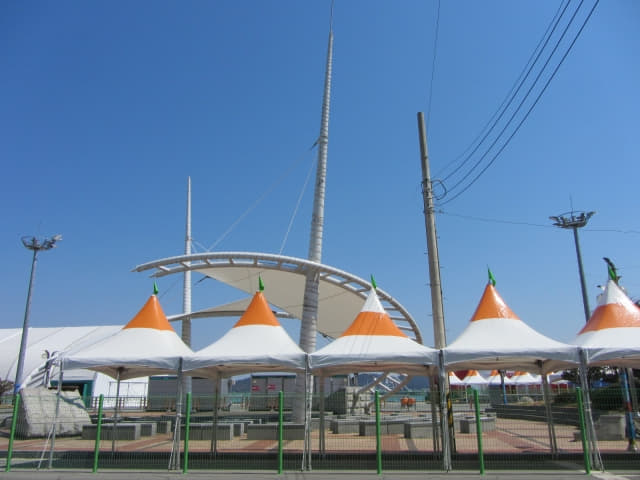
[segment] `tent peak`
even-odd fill
[[[499,318],[503,318],[517,320],[521,320],[517,316],[500,296],[494,286],[490,283],[488,283],[485,288],[484,292],[475,312],[471,318],[471,322],[479,320]]]

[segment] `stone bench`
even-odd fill
[[[211,440],[213,437],[213,427],[211,423],[191,423],[189,427],[189,440]],[[216,426],[216,439],[220,441],[229,440],[233,440],[233,424],[227,423],[228,424],[220,423]],[[183,439],[185,435],[185,426],[181,425],[181,435]]]
[[[330,421],[330,429],[332,433],[337,434],[344,434],[359,433],[359,428],[360,420],[339,419],[335,419]]]
[[[424,421],[418,421],[414,422],[408,422],[404,423],[404,438],[432,438],[433,434],[433,425],[431,421],[426,422]],[[439,432],[440,430],[439,425],[436,425],[436,431]]]
[[[396,419],[389,419],[381,420],[380,425],[380,434],[404,434],[404,424],[409,420],[406,418],[400,418]],[[359,436],[371,436],[376,435],[376,424],[375,420],[359,421]]]
[[[118,423],[115,428],[115,440],[139,440],[141,435],[141,424],[137,423]],[[93,424],[86,424],[82,426],[82,440],[95,440],[97,433],[97,425]],[[100,440],[112,440],[114,437],[114,424],[103,424],[101,428]]]
[[[460,419],[460,433],[476,433],[476,421],[475,417],[468,417]],[[483,416],[480,418],[481,422],[482,432],[495,431],[496,427],[495,422],[495,417]]]
[[[268,423],[266,424],[253,424],[247,425],[247,439],[252,440],[278,440],[278,423]],[[287,423],[283,425],[283,440],[304,440],[304,424],[297,424]]]

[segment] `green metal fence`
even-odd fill
[[[300,470],[303,466],[306,434],[309,440],[310,467],[314,469],[363,470],[378,472],[393,470],[443,470],[441,416],[451,421],[451,465],[454,470],[546,469],[571,468],[588,471],[592,468],[633,468],[637,463],[633,423],[637,419],[626,412],[627,404],[620,388],[590,390],[591,423],[579,391],[571,390],[551,392],[548,409],[543,399],[522,394],[496,395],[488,389],[456,391],[449,411],[441,413],[439,403],[432,403],[430,392],[403,392],[387,396],[360,391],[355,387],[351,392],[313,397],[309,426],[294,420],[293,406],[306,403],[291,393],[242,396],[240,401],[210,398],[195,403],[190,395],[184,403],[186,409],[177,416],[174,401],[161,410],[147,408],[165,400],[121,401],[116,418],[115,399],[102,397],[91,400],[87,409],[81,396],[51,391],[37,398],[16,398],[3,406],[4,419],[0,421],[0,461],[5,471],[20,469],[80,469],[94,472],[108,469],[201,470],[242,469],[278,472]]]

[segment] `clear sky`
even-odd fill
[[[319,130],[330,1],[0,2],[0,175],[1,328],[22,326],[31,257],[20,241],[21,235],[64,235],[58,249],[40,254],[31,315],[31,326],[125,324],[151,295],[153,281],[144,273],[130,272],[138,264],[183,253],[187,176],[192,176],[194,250],[279,252],[310,168],[314,168]],[[489,162],[527,112],[578,31],[595,0],[586,0],[537,83],[537,66],[496,128],[457,175],[443,181],[449,193],[439,201],[437,221],[447,337],[451,342],[469,322],[487,281],[487,265],[494,273],[500,294],[516,314],[541,333],[568,342],[585,323],[572,232],[552,227],[548,217],[573,210],[597,211],[580,236],[591,307],[606,277],[605,255],[615,262],[631,298],[640,298],[638,194],[640,131],[640,2],[627,0],[601,2],[530,115],[491,166],[465,191],[453,198]],[[444,179],[454,162],[474,141],[510,91],[563,1],[442,2],[430,1],[337,0],[334,10],[335,48],[323,262],[367,279],[371,275],[413,314],[428,345],[433,343],[416,111],[427,113],[431,170],[435,179]],[[282,253],[307,257],[313,180],[306,189]],[[194,274],[193,309],[204,308],[243,296]],[[233,319],[194,321],[194,348],[210,344],[233,324]],[[182,311],[182,277],[159,279],[162,303],[167,315]],[[542,65],[579,2],[572,1],[538,64]],[[468,167],[478,162],[478,168],[454,188]],[[532,84],[531,94],[519,112],[513,112]],[[297,341],[294,322],[284,322]]]

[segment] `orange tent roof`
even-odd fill
[[[256,292],[251,302],[242,316],[236,323],[233,328],[250,325],[281,326],[267,302],[262,292]]]
[[[173,329],[166,317],[158,300],[156,295],[152,295],[139,312],[135,315],[133,319],[126,324],[122,329],[135,328],[146,328],[158,330],[168,330],[173,331]]]
[[[408,338],[391,319],[380,303],[378,296],[374,294],[369,296],[362,309],[350,326],[342,333],[341,337],[353,335],[378,336],[395,336]]]
[[[496,318],[505,318],[509,319],[520,320],[499,295],[493,285],[489,283],[486,287],[476,310],[471,319],[473,321]]]
[[[631,301],[615,282],[610,280],[600,304],[595,310],[587,323],[581,330],[578,335],[586,332],[602,330],[610,328],[631,327],[640,327],[640,308]]]

